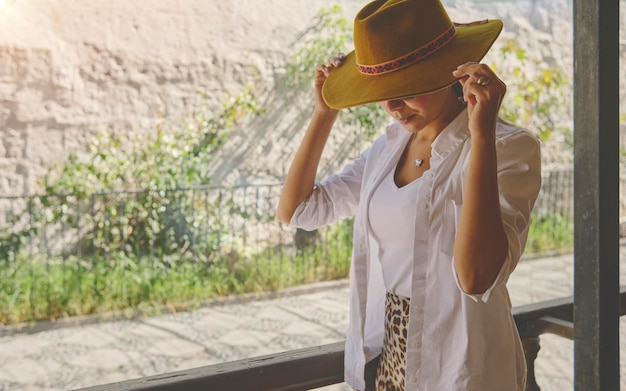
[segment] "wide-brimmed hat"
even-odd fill
[[[452,22],[439,0],[375,0],[363,7],[354,20],[354,50],[347,55],[342,66],[332,70],[323,87],[323,98],[329,106],[336,109],[433,92],[453,84],[456,80],[452,73],[458,65],[482,59],[498,36],[503,26],[502,21],[498,19],[459,24]]]

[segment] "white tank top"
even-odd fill
[[[369,207],[369,218],[373,234],[379,244],[379,259],[381,263],[383,272],[383,278],[387,291],[406,297],[411,297],[411,286],[413,255],[415,235],[415,204],[419,187],[421,183],[421,177],[410,183],[400,188],[394,182],[394,170],[391,170],[373,193]]]

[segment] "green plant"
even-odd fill
[[[278,289],[312,282],[346,277],[350,266],[352,221],[346,220],[327,229],[321,242],[294,255],[288,250],[268,248],[244,256],[245,248],[234,246],[230,252],[209,262],[202,254],[195,253],[164,255],[160,257],[129,255],[119,252],[105,256],[83,256],[54,257],[20,253],[7,267],[0,267],[0,324],[6,324],[117,311],[129,317],[140,315],[152,315],[169,308],[176,311],[192,309],[204,301],[215,297]]]
[[[298,47],[288,58],[286,84],[291,87],[308,90],[312,85],[314,68],[318,64],[327,63],[329,57],[345,51],[347,46],[351,43],[351,25],[342,15],[343,11],[339,4],[334,4],[320,10],[317,14],[312,25],[299,40]]]
[[[92,141],[88,153],[80,158],[75,154],[71,154],[64,166],[51,169],[43,178],[42,184],[46,194],[71,194],[80,198],[85,198],[92,194],[107,191],[130,190],[158,190],[182,188],[208,184],[211,180],[205,176],[206,167],[213,161],[215,154],[227,139],[230,131],[235,126],[250,117],[262,113],[252,87],[248,86],[239,94],[231,97],[216,111],[203,102],[190,118],[181,127],[165,122],[159,124],[154,133],[126,132],[117,133],[109,129],[102,130]]]
[[[570,112],[571,103],[567,79],[560,68],[546,63],[540,57],[536,57],[524,49],[514,39],[503,39],[499,51],[501,58],[492,66],[497,72],[501,73],[507,84],[507,93],[503,101],[500,113],[503,119],[536,132],[542,141],[548,141],[555,132],[563,134],[567,143],[571,146],[573,142],[571,126],[563,120],[571,117]]]
[[[333,4],[326,8],[322,8],[318,13],[312,26],[303,36],[298,48],[289,56],[288,61],[286,83],[289,87],[296,88],[305,93],[312,94],[314,70],[318,64],[326,64],[329,58],[343,52],[344,54],[352,45],[352,25],[342,16],[343,12],[342,7],[338,4]],[[366,137],[370,139],[374,137],[388,117],[384,110],[377,104],[369,104],[342,110],[340,114],[339,123],[350,126],[356,126],[355,135],[361,136],[360,132]]]
[[[561,214],[553,213],[548,214],[537,214],[532,216],[526,248],[526,253],[540,254],[549,251],[569,250],[573,245],[573,223],[572,219]]]
[[[150,254],[159,256],[190,251],[192,243],[197,243],[200,237],[197,226],[206,229],[205,218],[214,225],[207,230],[219,228],[219,220],[210,219],[210,208],[204,214],[191,212],[196,201],[186,193],[177,190],[207,185],[211,181],[205,170],[213,163],[216,153],[227,139],[229,131],[246,119],[262,113],[251,86],[225,102],[215,115],[208,115],[210,109],[203,104],[181,128],[164,123],[158,126],[153,134],[120,134],[107,129],[98,134],[93,140],[88,154],[80,158],[74,153],[60,169],[52,169],[42,180],[47,195],[72,195],[65,197],[42,197],[44,219],[40,224],[63,224],[76,229],[81,216],[89,216],[92,221],[83,220],[83,228],[76,252],[100,255],[119,253],[144,255]],[[212,248],[211,242],[197,245],[205,250]]]

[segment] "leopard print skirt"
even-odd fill
[[[404,391],[405,376],[406,368],[406,352],[410,303],[410,298],[400,296],[387,292],[385,304],[385,331],[383,349],[377,369],[375,382],[377,391]]]

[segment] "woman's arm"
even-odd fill
[[[495,130],[500,104],[507,88],[485,64],[469,63],[460,66],[453,74],[460,79],[463,86],[465,99],[468,103],[469,128],[471,140],[470,154],[464,188],[463,202],[457,229],[454,250],[455,267],[461,288],[468,294],[484,293],[493,283],[508,254],[508,240],[505,232],[500,209],[495,136]],[[486,86],[478,83],[481,77],[486,77],[490,80]]]
[[[504,262],[508,253],[508,240],[505,233],[501,215],[498,188],[495,140],[472,138],[469,164],[465,181],[463,203],[458,224],[454,249],[455,264],[461,287],[467,293],[474,294],[483,293],[491,286]]]
[[[339,112],[327,106],[322,97],[322,87],[329,73],[336,67],[340,66],[345,56],[341,55],[331,59],[329,65],[317,65],[315,76],[315,109],[304,137],[297,151],[286,177],[281,193],[277,209],[277,218],[279,222],[289,223],[298,205],[309,195],[313,188],[319,163],[330,132]]]
[[[281,193],[277,210],[277,217],[278,221],[288,224],[290,222],[294,212],[299,204],[309,195],[313,188],[317,171],[322,153],[333,125],[337,116],[337,112],[318,112],[317,109],[314,113],[308,128],[295,156],[287,175]]]

